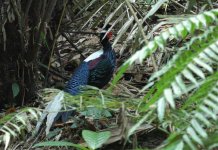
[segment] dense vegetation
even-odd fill
[[[0,20],[0,97],[1,103],[0,140],[4,149],[26,149],[36,147],[59,147],[83,149],[115,149],[119,147],[125,149],[147,148],[166,149],[217,149],[218,137],[217,114],[218,108],[218,1],[174,0],[170,1],[164,0],[147,0],[143,1],[137,0],[101,0],[60,1],[54,0],[2,0],[0,4],[1,15]],[[110,84],[103,89],[92,87],[84,87],[84,92],[76,97],[62,91],[64,85],[80,62],[90,54],[100,48],[97,36],[100,28],[111,23],[110,29],[114,34],[113,46],[117,54],[117,70]],[[58,112],[72,110],[76,112],[68,123],[52,123]],[[149,142],[151,137],[157,142]]]

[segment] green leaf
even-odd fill
[[[193,33],[195,31],[195,27],[191,21],[189,20],[184,21],[182,22],[183,26],[185,26],[187,31],[190,33]]]
[[[158,117],[160,121],[163,121],[164,115],[165,114],[166,102],[164,98],[165,97],[163,97],[159,99],[157,105],[157,107]]]
[[[160,37],[162,36],[156,36],[154,39],[154,40],[159,47],[163,50],[165,46],[165,42],[163,38]]]
[[[127,141],[128,139],[141,125],[151,116],[153,112],[151,111],[150,111],[145,115],[133,126],[128,130],[127,137]],[[148,124],[147,127],[149,128],[153,127],[152,126]]]
[[[179,38],[179,33],[176,29],[175,27],[171,27],[173,28],[169,28],[169,33],[173,35],[176,39]]]
[[[216,115],[216,114],[212,112],[213,111],[209,109],[205,106],[201,106],[199,107],[200,109],[201,110],[207,114],[208,115],[215,120],[217,120]]]
[[[201,14],[197,16],[197,17],[206,28],[207,25],[207,21],[205,16],[207,15]]]
[[[195,116],[198,120],[200,120],[206,125],[208,126],[206,127],[210,127],[211,125],[211,123],[205,118],[206,117],[201,114],[202,113],[197,112],[196,111]]]
[[[183,150],[184,148],[184,142],[182,140],[177,146],[175,150]]]
[[[19,94],[20,90],[19,85],[17,83],[13,83],[12,86],[13,98],[14,98]]]
[[[192,119],[191,122],[192,126],[198,134],[204,138],[207,138],[208,136],[204,129],[203,129],[196,119]]]
[[[188,127],[187,130],[187,132],[194,141],[201,145],[203,145],[203,143],[200,137],[196,134],[195,130],[191,127]]]
[[[116,85],[117,82],[121,79],[123,75],[126,71],[130,65],[129,63],[124,63],[126,64],[123,64],[120,68],[118,72],[114,78],[112,82],[112,85],[111,87],[110,85],[109,90],[112,90],[113,86],[112,88],[113,85]]]
[[[184,27],[183,23],[176,25],[175,28],[179,33],[179,35],[183,38],[185,38],[188,33],[187,29]]]
[[[196,146],[194,145],[188,135],[184,134],[186,135],[183,135],[183,139],[188,145],[192,150],[197,150]]]
[[[202,60],[198,58],[195,58],[193,59],[195,62],[196,63],[200,66],[204,68],[210,72],[213,73],[213,71],[212,67],[209,66],[211,65],[209,65]]]
[[[188,69],[184,69],[182,72],[183,76],[187,79],[194,83],[194,84],[198,86],[198,83],[196,79],[193,75],[192,72],[191,73]]]
[[[91,149],[96,149],[101,147],[103,143],[105,143],[109,138],[111,134],[109,131],[103,132],[99,132],[99,133],[87,130],[83,130],[82,133],[82,135],[84,139],[88,145]]]
[[[4,128],[5,131],[7,131],[12,135],[14,136],[12,137],[16,137],[17,135],[17,133],[7,126],[5,125],[1,128]]]
[[[48,147],[53,146],[57,147],[62,146],[70,147],[74,147],[78,149],[84,150],[88,150],[88,149],[78,144],[70,143],[72,142],[60,141],[48,141],[46,142],[41,142],[34,145],[33,148],[40,147]]]
[[[171,87],[172,85],[173,92],[176,96],[180,96],[182,93],[182,92],[179,86],[176,82],[172,82]]]
[[[170,88],[168,88],[164,90],[164,94],[165,98],[172,108],[175,109],[175,104],[172,91]]]
[[[111,117],[111,113],[106,109],[99,108],[95,107],[87,107],[85,111],[81,112],[81,114],[87,117],[93,117],[94,119],[98,119],[106,117]]]
[[[10,140],[10,134],[7,132],[6,131],[4,137],[3,135],[3,140],[5,144],[5,146],[4,150],[6,150],[8,148]]]
[[[197,66],[192,63],[190,63],[189,65],[188,63],[188,68],[192,71],[197,75],[203,79],[205,79],[205,76],[202,70]]]

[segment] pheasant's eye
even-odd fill
[[[107,38],[110,39],[111,39],[113,35],[112,32],[108,32],[107,34]]]

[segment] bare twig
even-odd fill
[[[40,62],[37,62],[39,66],[40,66],[48,70],[49,70],[49,72],[67,81],[68,80],[70,79],[64,76],[52,69],[53,68],[48,69],[48,67]]]
[[[148,44],[148,41],[143,28],[142,25],[139,20],[130,3],[129,0],[125,0],[125,1],[131,12],[134,17],[134,18],[136,22],[143,37],[146,44]],[[158,71],[158,67],[155,60],[154,55],[151,55],[152,62],[154,67],[154,71]]]
[[[173,2],[177,5],[185,9],[186,9],[185,6],[184,6],[176,1],[174,0],[171,1]],[[194,11],[190,11],[191,13],[196,14]]]
[[[65,0],[64,7],[62,11],[62,12],[59,22],[55,35],[54,41],[52,45],[51,53],[49,62],[48,67],[48,71],[49,69],[51,64],[50,61],[51,63],[51,58],[54,52],[54,50],[56,42],[57,37],[59,33],[60,26],[64,15],[64,13],[66,9],[66,7],[68,0]]]
[[[78,48],[70,39],[66,34],[67,33],[62,33],[62,37],[63,35],[69,43],[70,43],[73,48],[75,48],[75,49],[83,58],[84,60],[85,58],[86,57],[82,54],[81,50],[78,49]]]
[[[98,35],[100,34],[95,32],[91,32],[79,31],[67,31],[63,30],[62,32],[61,30],[61,33],[65,33],[65,32],[69,33],[82,34],[91,34]]]

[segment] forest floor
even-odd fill
[[[121,110],[114,111],[112,117],[99,119],[87,118],[81,115],[77,115],[66,123],[62,123],[62,122],[54,124],[49,135],[45,136],[45,124],[37,137],[33,138],[29,135],[24,138],[26,142],[22,142],[18,141],[14,143],[12,147],[23,149],[30,149],[35,144],[39,142],[51,140],[62,140],[74,143],[84,143],[84,141],[81,134],[84,129],[95,131],[109,130],[113,135],[105,145],[101,149],[109,150],[110,149],[125,149],[148,148],[157,148],[167,137],[167,133],[153,126],[144,126],[131,137],[129,141],[125,142],[126,130],[133,126],[132,121],[127,121],[129,117]],[[58,43],[53,56],[50,61],[51,65],[50,71],[48,76],[42,78],[38,81],[37,85],[39,89],[50,88],[63,89],[66,82],[71,76],[76,67],[87,57],[94,52],[102,48],[98,36],[91,34],[86,34],[86,32],[93,33],[101,31],[99,30],[89,30],[79,33],[67,33],[63,36],[62,34],[58,39]],[[119,96],[122,94],[131,99],[138,98],[142,98],[146,92],[146,91],[141,92],[141,90],[148,82],[148,80],[151,75],[157,68],[155,68],[151,57],[149,57],[141,64],[138,62],[134,63],[124,74],[114,89],[112,94]],[[119,68],[135,51],[129,47],[123,48],[122,43],[117,43],[114,48],[117,59],[117,67],[115,73]],[[164,61],[165,63],[171,55],[170,53],[160,53],[156,52],[153,56],[157,62],[155,63],[159,68]],[[28,105],[44,109],[46,103],[41,98],[37,98],[32,105],[32,102]],[[135,112],[135,110],[128,110],[130,114]],[[112,31],[116,35],[116,29]],[[104,88],[105,89],[111,85],[111,83]],[[48,80],[45,82],[45,78]],[[119,117],[123,115],[125,117]],[[44,149],[50,149],[49,147]]]
[[[125,133],[121,130],[126,130],[123,126],[125,119],[121,118],[121,122],[118,126],[117,121],[119,118],[119,111],[111,117],[106,119],[100,119],[96,120],[84,118],[83,116],[78,116],[79,125],[75,129],[74,119],[66,123],[61,123],[54,125],[53,131],[51,133],[51,140],[59,135],[58,139],[60,140],[70,141],[74,143],[82,143],[84,142],[82,138],[81,133],[83,129],[87,129],[95,131],[98,130],[104,130],[108,129],[114,133],[114,137],[112,137],[109,141],[102,149],[108,150],[111,149],[124,149],[147,148],[155,148],[159,146],[167,137],[166,133],[154,127],[146,127],[140,131],[135,134],[127,144],[123,144],[126,142],[124,141]],[[53,69],[60,73],[58,76],[54,74],[50,73],[49,79],[49,89],[50,87],[63,89],[65,82],[64,78],[70,78],[73,71],[87,56],[101,48],[100,42],[98,37],[94,35],[88,35],[83,33],[79,34],[69,34],[69,39],[67,40],[61,35],[58,40],[57,53],[52,58],[52,63],[51,65]],[[151,58],[148,58],[143,65],[137,63],[130,67],[119,82],[113,92],[115,95],[119,95],[121,93],[128,93],[129,97],[142,97],[144,93],[140,93],[140,89],[142,89],[146,84],[150,76],[154,70],[153,64],[151,62]],[[114,48],[116,52],[117,56],[117,69],[124,63],[126,59],[134,53],[131,49],[126,48],[122,54],[118,51],[122,48],[122,45],[118,43]],[[161,54],[156,54],[155,58],[157,59],[159,64],[160,64],[170,56]],[[46,138],[43,132],[39,138],[38,142]],[[76,48],[72,48],[72,46],[69,41],[75,43]],[[86,32],[95,32],[97,31],[90,30]],[[43,80],[41,84],[43,89]],[[110,127],[115,127],[111,129]]]

